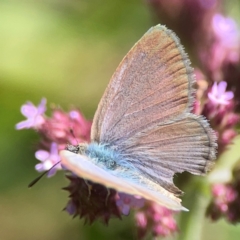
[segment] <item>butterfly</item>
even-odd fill
[[[91,131],[91,142],[80,144],[76,146],[71,145],[60,153],[62,165],[80,177],[103,185],[121,192],[139,196],[157,203],[174,210],[187,210],[181,203],[180,196],[183,192],[174,185],[173,180],[175,173],[189,172],[196,175],[203,175],[209,171],[215,162],[217,144],[215,134],[204,117],[195,115],[191,112],[194,100],[194,85],[195,81],[193,70],[190,65],[190,61],[175,33],[160,24],[149,29],[143,36],[132,48],[124,58],[113,75],[99,104],[93,120]]]

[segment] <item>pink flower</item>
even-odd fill
[[[49,118],[43,114],[46,110],[46,100],[44,97],[36,108],[31,102],[28,102],[22,106],[21,111],[23,115],[27,117],[27,120],[21,122],[16,125],[16,129],[31,128],[37,130],[41,137],[40,145],[44,148],[37,151],[36,150],[35,157],[42,162],[35,166],[35,169],[40,172],[48,170],[55,164],[60,161],[59,152],[65,148],[67,143],[75,144],[81,142],[85,141],[89,141],[90,137],[91,122],[86,120],[83,116],[79,110],[73,110],[68,113],[65,112],[60,109],[53,109],[52,115],[53,116]],[[48,176],[54,175],[57,169],[61,169],[60,163],[48,172]]]
[[[207,210],[207,216],[208,216],[213,220],[217,220],[221,217],[225,217],[229,222],[235,223],[239,222],[240,216],[240,211],[239,209],[240,205],[239,192],[240,194],[239,187],[239,181],[234,179],[234,182],[225,184],[215,184],[212,188],[212,192],[213,198]]]
[[[118,197],[117,198],[116,203],[118,207],[119,208],[123,215],[128,215],[132,207],[139,208],[143,207],[144,205],[145,200],[144,199],[137,196],[130,195],[125,193],[118,193]]]
[[[224,17],[220,14],[215,14],[212,19],[212,28],[215,36],[215,41],[212,47],[212,55],[210,64],[213,71],[214,70],[222,70],[223,65],[228,63],[230,62],[234,63],[238,63],[239,59],[240,42],[239,39],[239,31],[235,22],[233,19]],[[217,75],[216,72],[215,75]]]
[[[218,85],[215,81],[214,83],[211,90],[208,94],[208,98],[210,99],[213,104],[218,105],[227,105],[229,104],[231,99],[233,99],[234,95],[232,91],[226,91],[227,83],[225,81],[221,81]]]
[[[213,16],[212,21],[212,27],[216,37],[224,46],[231,48],[238,46],[239,42],[239,34],[237,25],[233,19],[225,17],[222,15],[218,13],[217,13]]]
[[[223,131],[221,138],[221,142],[226,145],[231,143],[233,139],[233,138],[237,136],[237,131],[236,133],[235,129],[231,129],[231,128],[229,129],[225,129],[227,130]]]
[[[167,236],[176,231],[177,231],[177,225],[175,220],[173,217],[173,211],[157,204],[153,203],[152,206],[152,214],[154,221],[154,223],[153,232],[155,236]]]
[[[43,150],[39,150],[35,153],[35,157],[42,162],[38,164],[35,167],[36,170],[40,172],[48,170],[52,167],[57,163],[59,162],[59,164],[57,165],[52,169],[48,172],[48,177],[49,177],[55,174],[58,169],[61,169],[60,161],[60,157],[58,153],[58,148],[57,144],[53,142],[51,145],[50,152]]]
[[[67,143],[74,144],[82,142],[90,141],[90,136],[91,122],[86,120],[81,113],[77,110],[73,110],[68,113],[65,112],[60,109],[53,109],[52,117],[47,119],[45,123],[42,127],[40,131],[43,135],[49,141],[58,143],[59,149],[64,149]],[[43,144],[46,145],[47,143]]]
[[[146,235],[148,231],[151,231],[153,236],[158,237],[163,237],[168,236],[178,231],[177,223],[176,222],[173,216],[174,215],[174,211],[168,209],[155,203],[146,201],[146,206],[139,212],[135,215],[136,222],[138,227],[138,235],[139,239],[143,239]]]
[[[215,184],[212,189],[212,192],[214,197],[214,201],[216,205],[219,209],[222,212],[226,212],[228,209],[228,204],[232,202],[236,199],[237,195],[236,191],[230,186],[232,185],[216,184]]]
[[[15,128],[18,130],[26,128],[33,128],[37,129],[45,122],[45,118],[42,116],[43,114],[46,110],[46,100],[47,99],[43,98],[40,103],[37,107],[35,106],[30,102],[28,102],[21,107],[21,113],[28,119],[26,120],[21,122],[17,124],[16,124]]]

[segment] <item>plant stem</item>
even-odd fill
[[[198,179],[191,182],[190,190],[189,188],[187,191],[188,195],[187,193],[186,198],[184,202],[190,210],[189,212],[182,212],[179,221],[179,226],[180,232],[178,238],[180,240],[201,240],[202,238],[202,231],[205,215],[206,208],[209,201],[209,200],[206,193],[205,195],[207,185],[206,181]]]

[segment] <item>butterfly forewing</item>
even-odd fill
[[[158,25],[149,30],[133,47],[122,61],[113,76],[101,100],[94,118],[91,135],[92,141],[112,144],[123,141],[138,132],[157,124],[163,124],[181,117],[185,112],[189,112],[192,105],[192,85],[194,81],[192,74],[192,69],[189,65],[189,61],[180,44],[178,39],[174,33],[163,26]]]

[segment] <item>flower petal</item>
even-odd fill
[[[50,153],[44,150],[39,150],[35,152],[35,156],[38,160],[43,161],[47,160],[49,158],[50,154]]]
[[[232,91],[227,91],[226,93],[225,91],[224,98],[225,100],[229,100],[233,99],[234,95]]]
[[[58,147],[57,143],[53,142],[51,145],[50,154],[53,155],[57,155],[58,157]]]
[[[120,208],[122,213],[122,214],[126,216],[129,215],[130,210],[130,206],[126,204],[125,204]]]
[[[227,86],[227,83],[225,81],[221,81],[218,85],[218,95],[220,95],[224,94]]]
[[[51,177],[56,174],[57,168],[58,167],[56,167],[52,168],[52,169],[48,171],[47,176],[47,177]]]
[[[40,103],[37,108],[38,110],[38,114],[40,114],[40,115],[44,113],[46,110],[46,105],[47,101],[46,98],[42,98],[41,102]]]
[[[41,172],[45,170],[43,165],[44,164],[40,163],[35,165],[35,169],[39,172]]]
[[[22,121],[16,124],[15,127],[18,131],[19,130],[26,128],[30,128],[32,124],[31,125],[32,121],[27,120],[23,120],[25,121]]]
[[[217,82],[214,82],[214,83],[211,90],[211,94],[216,95],[218,94],[218,87]]]
[[[28,102],[29,103],[25,104],[21,107],[21,112],[24,116],[28,118],[32,117],[37,113],[37,109],[32,103]]]

